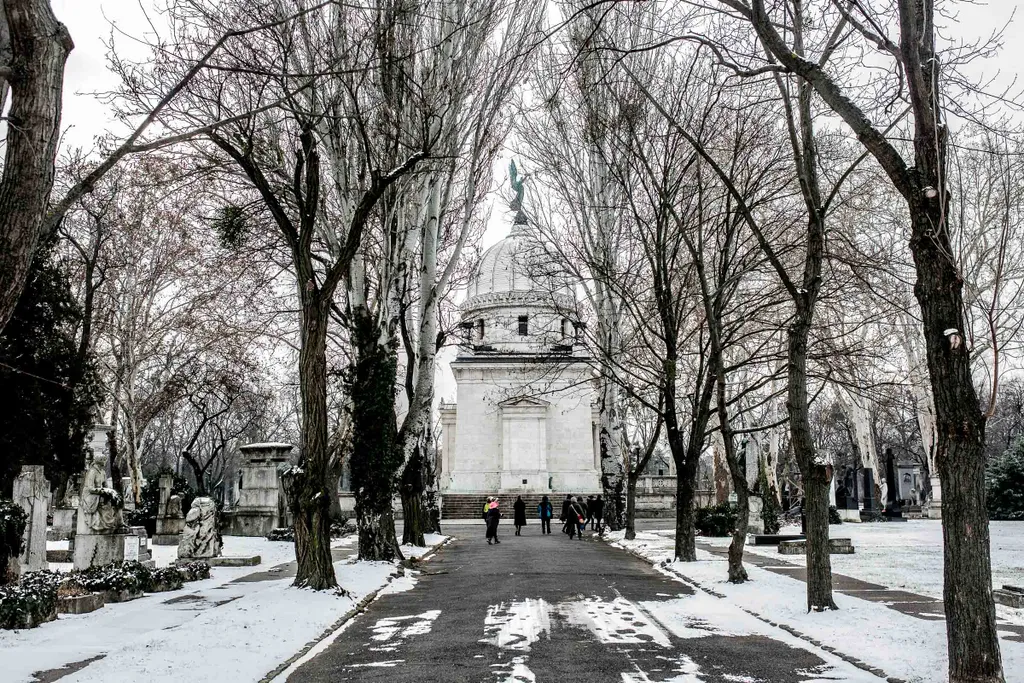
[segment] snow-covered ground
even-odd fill
[[[943,620],[925,620],[897,612],[882,604],[835,593],[839,611],[807,614],[804,582],[746,564],[751,581],[740,586],[726,582],[726,560],[698,549],[698,563],[672,563],[668,568],[703,586],[725,595],[728,601],[778,623],[782,623],[899,678],[916,683],[945,680],[947,667],[945,625]],[[906,523],[858,525],[848,524],[831,528],[833,537],[852,537],[857,554],[832,556],[833,571],[867,581],[941,598],[942,588],[941,525],[932,521],[911,521]],[[993,523],[992,528],[993,573],[997,581],[1024,583],[1024,523]],[[623,541],[621,532],[609,535],[612,542],[657,561],[672,559],[673,531],[638,532],[636,541]],[[1007,683],[1024,683],[1024,644],[1003,640],[1002,651]],[[800,564],[803,556],[779,556],[775,548],[748,546],[744,550]],[[1015,620],[1015,611],[1000,609],[1000,617]],[[728,545],[728,539],[700,539],[715,545]]]
[[[35,680],[31,674],[94,660],[60,681],[70,683],[108,683],[120,681],[170,682],[186,679],[192,682],[257,681],[321,634],[364,597],[382,587],[397,571],[391,563],[355,562],[351,557],[334,563],[339,583],[350,594],[345,596],[292,588],[290,578],[274,578],[275,568],[294,560],[293,544],[256,538],[225,537],[224,555],[261,555],[260,566],[213,569],[211,579],[187,584],[182,590],[150,595],[127,603],[111,604],[87,615],[63,615],[56,621],[26,631],[0,631],[0,678],[6,683]],[[154,558],[160,566],[174,560],[174,546],[154,546]],[[334,547],[353,548],[357,538],[351,536],[334,542]],[[426,550],[403,547],[406,556],[423,554]],[[431,536],[430,543],[441,543],[445,537]]]

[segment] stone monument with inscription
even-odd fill
[[[23,465],[20,473],[13,483],[13,501],[23,509],[28,517],[23,537],[23,547],[19,559],[20,573],[47,569],[46,550],[47,526],[47,511],[50,492],[49,482],[44,475],[43,465]]]
[[[159,494],[155,533],[152,540],[153,545],[177,545],[179,541],[179,536],[184,526],[184,519],[181,506],[181,496],[172,493],[174,477],[170,474],[162,474],[159,478]]]
[[[98,425],[93,431],[92,456],[82,480],[79,496],[73,557],[74,568],[81,569],[123,561],[127,539],[138,545],[137,537],[125,526],[123,518],[123,498],[107,478],[108,453],[106,435],[111,428]]]
[[[281,478],[282,473],[290,466],[290,453],[294,447],[287,443],[257,443],[239,447],[246,460],[239,472],[237,502],[227,525],[228,535],[263,537],[269,534],[273,529],[284,526],[290,526]]]

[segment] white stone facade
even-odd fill
[[[550,278],[531,275],[530,242],[524,226],[516,225],[509,237],[487,250],[468,288],[468,298],[461,308],[464,338],[460,353],[450,365],[457,384],[457,404],[441,406],[442,438],[441,487],[445,493],[600,492],[600,462],[595,443],[592,405],[595,399],[591,371],[576,342],[575,303],[569,289],[554,287]]]

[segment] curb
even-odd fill
[[[366,611],[369,605],[378,598],[381,592],[389,586],[397,578],[404,576],[406,572],[406,567],[399,565],[388,577],[384,584],[364,597],[348,611],[315,638],[307,643],[300,649],[261,678],[257,683],[273,683],[277,678],[294,664],[307,655],[316,647],[332,636],[340,635],[357,616]],[[426,561],[442,548],[455,540],[449,536],[441,543],[419,558],[417,564]],[[356,560],[350,560],[345,564],[352,564]]]
[[[730,601],[732,605],[770,626],[781,629],[793,636],[833,655],[849,664],[883,679],[888,683],[908,683],[903,679],[889,675],[884,671],[852,656],[844,653],[788,625],[774,621],[752,610]],[[728,600],[727,596],[712,589],[691,578],[686,576],[671,568],[667,562],[658,563],[633,550],[609,543],[611,547],[621,550],[650,565],[659,571],[682,583],[720,599]]]

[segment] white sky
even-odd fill
[[[132,39],[153,32],[142,8],[152,9],[153,0],[51,0],[56,14],[68,27],[76,46],[69,59],[66,70],[63,123],[66,145],[90,148],[95,137],[106,132],[123,132],[123,127],[113,121],[106,106],[92,94],[114,88],[118,81],[106,68],[106,44],[113,35],[119,49],[138,55],[145,54],[142,47]],[[957,26],[948,25],[944,33],[970,39],[986,36],[1014,17],[1004,36],[1005,48],[999,57],[977,66],[977,75],[992,76],[1001,73],[1000,82],[1007,84],[1020,72],[1024,57],[1024,0],[980,0],[975,4],[959,4]],[[508,213],[500,203],[492,212],[492,219],[480,245],[486,247],[502,238],[509,230]],[[445,364],[439,375],[438,392],[441,399],[454,400],[454,380]],[[153,26],[161,27],[161,16],[150,14]],[[506,177],[503,171],[495,174],[499,182]]]

